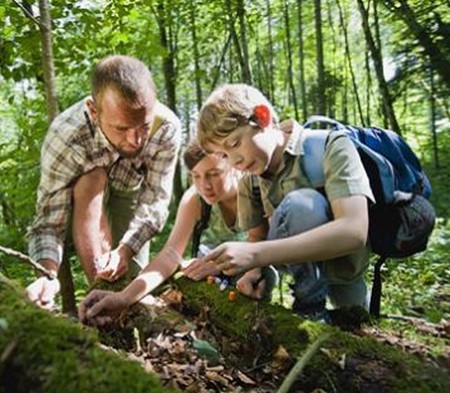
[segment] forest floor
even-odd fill
[[[231,337],[212,323],[210,319],[208,306],[203,307],[200,312],[194,315],[184,305],[182,293],[175,289],[168,288],[157,300],[150,298],[161,308],[172,308],[183,314],[186,318],[182,323],[178,320],[162,331],[148,337],[142,342],[137,331],[130,335],[126,344],[128,357],[141,363],[146,370],[156,373],[164,384],[184,391],[204,393],[211,392],[241,392],[264,393],[276,392],[295,362],[286,349],[281,346],[269,353],[262,348],[256,349],[249,344]],[[401,350],[415,355],[422,361],[429,363],[450,373],[450,323],[443,320],[438,323],[432,323],[418,317],[397,316],[357,326],[352,326],[349,332],[359,337],[371,337]],[[383,378],[390,379],[390,374],[386,367],[372,363],[368,372],[377,374],[379,384],[383,386]],[[128,315],[117,322],[123,328],[132,316]],[[345,358],[336,359],[342,368],[352,366],[347,364]],[[302,392],[300,382],[293,391]],[[327,356],[335,356],[322,349]],[[314,393],[325,392],[317,388]]]

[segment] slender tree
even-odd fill
[[[375,47],[377,48],[381,56],[382,51],[381,36],[379,23],[378,6],[378,1],[373,1],[373,13],[374,35]],[[388,129],[389,126],[389,115],[383,100],[382,94],[379,100],[380,108],[383,121],[383,126]],[[369,53],[371,53],[371,49],[369,44],[369,40],[366,39],[366,46],[368,47]],[[369,1],[369,7],[370,5],[370,0]],[[383,78],[384,80],[384,75]]]
[[[321,0],[314,0],[315,21],[316,41],[316,59],[317,83],[316,110],[318,114],[326,115],[326,105],[325,82],[325,71],[324,64],[323,47],[322,28],[321,5]]]
[[[59,112],[58,106],[56,85],[55,78],[55,73],[52,44],[52,21],[50,11],[50,6],[48,0],[39,0],[40,24],[40,33],[42,48],[42,61],[44,73],[45,87],[47,102],[47,113],[49,122],[50,124]]]
[[[242,51],[243,63],[243,67],[244,81],[250,84],[252,83],[252,77],[250,69],[250,61],[248,47],[248,42],[246,26],[246,12],[244,0],[237,0],[237,13],[239,22],[240,30],[240,40]]]
[[[246,83],[251,84],[251,78],[249,70],[248,72],[249,67],[245,60],[244,56],[242,52],[241,44],[235,28],[234,14],[232,6],[231,0],[226,0],[225,5],[226,5],[229,30],[233,41],[241,71],[241,75],[242,81]],[[231,64],[230,65],[230,69],[232,69]],[[232,53],[230,51],[230,56]]]
[[[430,127],[432,132],[433,144],[433,148],[435,168],[437,169],[440,167],[439,156],[438,145],[436,125],[436,106],[435,93],[434,72],[433,67],[429,66],[430,93]]]
[[[305,77],[304,54],[304,41],[303,34],[304,30],[303,25],[303,0],[297,0],[297,10],[298,32],[298,48],[299,64],[299,68],[300,76],[299,74],[300,84],[301,105],[302,111],[302,118],[304,122],[307,117],[307,111],[306,88]]]
[[[366,41],[365,47],[365,51],[364,58],[365,62],[366,88],[366,124],[370,125],[371,123],[371,97],[372,81],[370,65],[370,54],[369,49]]]
[[[227,39],[225,43],[221,52],[221,55],[218,64],[215,68],[215,71],[213,81],[210,88],[211,92],[216,86],[219,80],[221,73],[221,69],[225,61],[226,56],[228,49],[229,51],[231,41],[232,39],[232,35],[230,32]]]
[[[285,26],[286,39],[286,43],[288,62],[288,69],[287,69],[289,89],[290,89],[290,97],[292,97],[292,103],[294,107],[295,115],[296,120],[299,120],[298,108],[296,95],[294,83],[293,78],[293,74],[292,51],[290,31],[290,19],[289,14],[288,5],[286,0],[284,0],[284,5],[283,10]]]
[[[176,87],[176,69],[175,65],[176,59],[176,36],[174,33],[174,19],[171,14],[170,10],[164,0],[159,0],[153,10],[159,29],[160,44],[165,50],[163,58],[162,57],[165,90],[166,92],[167,104],[173,112],[177,114]],[[179,202],[183,193],[180,161],[178,159],[174,180],[174,186],[173,190],[175,201]]]
[[[450,88],[450,61],[448,56],[442,50],[438,43],[442,40],[435,41],[427,27],[420,24],[415,13],[406,0],[387,0],[383,2],[396,16],[405,22],[411,32],[423,48],[430,61],[432,66],[440,76],[448,88]],[[447,34],[442,41],[444,42],[443,47],[448,45],[449,36]],[[450,30],[447,23],[448,33]],[[441,28],[446,25],[441,24]]]
[[[200,57],[198,47],[197,35],[196,28],[196,9],[194,0],[190,0],[189,6],[190,16],[190,24],[192,41],[194,58],[195,79],[196,93],[196,97],[197,109],[200,110],[202,103],[202,92],[200,72]]]
[[[366,40],[370,49],[375,68],[378,83],[383,102],[384,107],[388,117],[390,126],[395,133],[402,134],[394,111],[393,101],[383,74],[383,67],[381,51],[376,45],[369,24],[369,18],[368,11],[365,7],[362,0],[357,0],[358,6],[362,19],[363,28]]]
[[[347,28],[342,9],[341,5],[339,0],[335,0],[338,8],[340,23],[344,38],[345,53],[347,60],[352,83],[353,91],[356,101],[359,118],[362,125],[364,125],[364,118],[362,110],[361,101],[359,96],[357,84],[355,74],[352,63]]]
[[[266,0],[267,16],[268,41],[268,54],[269,60],[268,58],[269,72],[269,98],[273,105],[275,104],[274,81],[274,67],[273,63],[274,59],[273,47],[272,30],[272,22],[271,7],[270,0]]]

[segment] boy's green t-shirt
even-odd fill
[[[260,196],[254,194],[252,183],[252,177],[247,175],[243,177],[239,185],[238,207],[239,215],[239,224],[245,231],[261,224],[274,213],[274,211],[288,193],[301,188],[312,188],[302,169],[301,161],[303,157],[303,128],[296,122],[291,119],[281,124],[282,129],[292,133],[276,175],[269,178],[257,177],[260,188]],[[357,151],[350,139],[343,132],[335,131],[331,134],[326,147],[324,158],[325,192],[329,201],[342,197],[357,195],[365,195],[370,201],[374,200],[369,181]],[[347,257],[340,258],[338,264],[327,263],[326,270],[335,278],[331,280],[337,283],[344,283],[362,273],[367,264],[368,253],[366,249]],[[345,259],[350,263],[342,263]]]
[[[301,188],[312,187],[302,170],[301,160],[303,159],[303,129],[297,122],[291,120],[281,123],[281,128],[292,133],[276,175],[269,178],[258,177],[260,196],[254,194],[251,176],[245,174],[239,185],[238,209],[239,213],[239,224],[245,230],[259,225],[264,221],[264,217],[270,217],[275,209],[289,192]],[[373,197],[368,178],[355,147],[344,133],[336,131],[331,134],[325,151],[324,160],[325,190],[328,201],[343,197],[357,195],[363,195],[373,201]]]

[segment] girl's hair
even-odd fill
[[[188,170],[190,171],[204,158],[209,154],[200,146],[200,145],[197,139],[192,139],[188,144],[184,152],[183,156],[184,162]]]
[[[274,123],[278,123],[278,119],[271,104],[265,96],[257,89],[251,86],[244,84],[226,84],[219,87],[213,91],[201,109],[197,123],[197,137],[201,146],[205,147],[210,143],[214,143],[214,140],[224,138],[240,126],[251,124],[255,124],[254,119],[254,110],[257,105],[266,105],[269,109]]]

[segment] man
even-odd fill
[[[157,101],[155,88],[150,71],[140,60],[125,56],[111,56],[100,61],[94,70],[91,83],[92,95],[74,105],[58,116],[52,124],[43,144],[41,156],[41,176],[37,199],[37,214],[29,233],[29,255],[55,274],[60,267],[67,231],[72,233],[74,245],[82,267],[89,281],[99,277],[113,282],[124,275],[134,260],[142,267],[148,263],[149,240],[160,231],[166,221],[176,163],[181,137],[181,125],[174,113]],[[41,276],[27,288],[30,299],[42,307],[51,308],[54,297],[59,291],[59,282]]]

